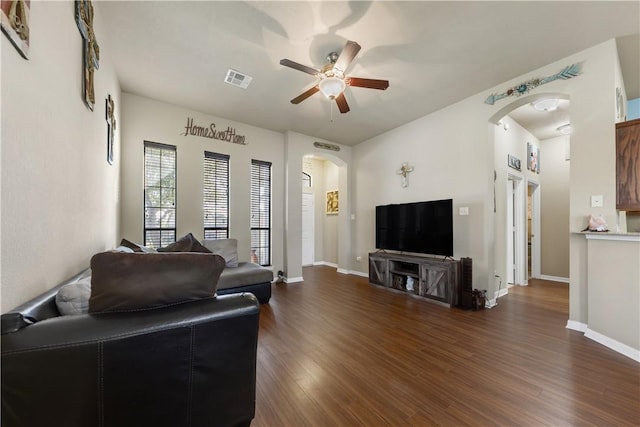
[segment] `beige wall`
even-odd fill
[[[123,160],[122,169],[122,200],[121,207],[122,237],[140,243],[143,237],[143,198],[144,140],[177,146],[177,238],[191,232],[198,240],[203,238],[204,226],[202,202],[203,198],[203,162],[204,150],[230,155],[230,237],[238,239],[238,253],[241,261],[250,261],[250,168],[252,159],[272,162],[272,264],[275,272],[283,268],[283,252],[284,148],[282,134],[204,114],[123,92],[122,101],[122,111],[127,120],[122,129]],[[234,144],[224,141],[184,134],[187,118],[193,118],[195,124],[207,127],[212,123],[219,129],[235,128],[236,134],[245,136],[247,145]]]
[[[518,77],[360,144],[353,148],[355,233],[353,255],[366,257],[367,253],[375,248],[374,207],[379,204],[448,198],[454,199],[454,257],[469,256],[473,258],[474,287],[488,290],[492,296],[497,287],[493,280],[495,243],[493,205],[494,125],[490,123],[503,116],[518,103],[518,98],[506,98],[491,106],[483,103],[487,96],[533,78],[555,74],[568,65],[580,62],[584,71],[576,78],[554,81],[532,91],[532,95],[546,92],[563,94],[571,100],[571,118],[575,129],[571,139],[570,202],[569,231],[581,231],[591,210],[589,203],[591,194],[603,194],[606,205],[600,209],[608,223],[615,223],[615,188],[614,135],[615,95],[614,78],[617,55],[615,41],[611,40]],[[585,241],[572,239],[570,271],[570,320],[585,322],[587,318],[586,260],[583,256]],[[408,188],[401,188],[395,171],[407,160],[415,167]],[[457,216],[457,209],[462,206],[469,206],[469,216]],[[366,263],[353,263],[353,269],[366,273]]]
[[[615,348],[622,344],[622,348],[616,348],[620,352],[634,358],[640,362],[640,242],[637,236],[630,237],[628,241],[612,240],[621,236],[588,236],[589,315],[587,336],[591,336],[597,341],[605,340],[604,344]]]
[[[32,2],[30,13],[30,46],[29,61],[20,57],[5,35],[0,36],[2,68],[1,83],[2,127],[1,206],[2,312],[9,310],[46,290],[87,267],[93,254],[114,247],[118,234],[118,217],[121,107],[120,90],[110,57],[108,34],[100,19],[99,6],[95,1],[94,29],[100,48],[100,68],[95,73],[95,108],[93,112],[86,107],[82,98],[82,38],[74,20],[74,2]],[[105,99],[108,93],[113,97],[116,106],[115,161],[112,167],[106,161],[106,144]]]
[[[541,141],[542,153],[542,161],[541,165],[544,172],[540,177],[541,190],[540,197],[541,245],[541,275],[569,279],[569,183],[570,161],[565,160],[565,144],[569,141],[569,136],[561,136],[556,138]]]

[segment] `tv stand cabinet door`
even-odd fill
[[[386,287],[389,287],[388,275],[388,258],[383,256],[378,256],[374,254],[369,254],[369,282],[375,284]]]
[[[451,270],[448,264],[437,262],[424,262],[421,266],[420,289],[420,295],[424,297],[440,301],[450,304],[451,286],[453,278],[451,274]]]

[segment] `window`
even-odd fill
[[[311,176],[308,174],[304,172],[302,172],[302,185],[304,189],[306,187],[309,188],[311,187]]]
[[[146,246],[159,247],[168,245],[176,240],[176,146],[174,146],[144,141],[144,241]]]
[[[229,156],[205,151],[204,154],[204,189],[203,200],[204,222],[204,239],[223,239],[228,238],[229,224]]]
[[[271,250],[270,246],[271,240],[271,163],[257,160],[252,160],[251,167],[251,199],[250,203],[251,215],[251,261],[264,266],[271,265]]]

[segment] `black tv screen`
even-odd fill
[[[451,198],[443,200],[410,203],[376,206],[376,248],[409,252],[448,256],[453,256],[453,203]]]

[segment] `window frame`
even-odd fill
[[[174,145],[160,143],[149,141],[144,141],[143,148],[143,241],[145,246],[156,247],[161,247],[176,241],[177,235],[177,147]],[[148,161],[148,149],[159,149],[165,151],[169,151],[174,153],[173,169],[173,187],[163,186],[160,179],[159,185],[148,185],[147,177]],[[173,227],[148,227],[148,209],[173,209]],[[150,188],[158,188],[160,193],[160,202],[159,206],[155,206],[147,205],[148,196]],[[162,194],[164,188],[172,188],[173,192],[173,208],[162,206]],[[159,242],[153,242],[148,235],[151,233],[160,233]],[[158,159],[160,171],[158,175],[162,176],[162,153]],[[162,238],[167,234],[172,237],[168,239]]]

